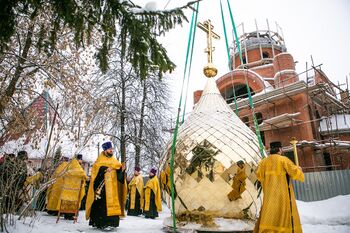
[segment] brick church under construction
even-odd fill
[[[267,30],[258,30],[247,33],[243,30],[239,38],[243,56],[243,65],[239,56],[238,48],[234,46],[231,56],[232,66],[230,72],[217,79],[216,83],[223,97],[235,112],[237,108],[240,119],[255,132],[252,113],[249,103],[246,85],[247,80],[252,96],[255,112],[264,146],[268,150],[268,145],[273,141],[282,141],[284,154],[294,161],[293,151],[290,142],[292,137],[296,137],[297,143],[298,158],[300,165],[305,172],[345,169],[350,169],[350,108],[349,87],[348,80],[344,90],[332,82],[321,69],[321,66],[313,66],[301,73],[296,72],[293,56],[287,52],[283,36],[277,24],[276,31],[271,31],[267,22]],[[197,103],[203,91],[199,90],[194,93],[194,103]],[[303,81],[301,75],[306,76]],[[239,27],[244,28],[243,23]]]

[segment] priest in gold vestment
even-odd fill
[[[58,211],[58,205],[61,189],[63,185],[63,176],[66,172],[68,168],[68,159],[69,158],[65,159],[67,157],[62,157],[61,162],[55,170],[51,177],[50,176],[50,180],[55,180],[53,184],[48,188],[46,195],[46,208],[47,212],[51,215],[57,215]]]
[[[84,188],[87,177],[81,165],[82,161],[82,155],[80,154],[73,159],[69,162],[64,162],[56,169],[52,178],[56,179],[55,183],[49,188],[47,198],[48,196],[48,201],[46,209],[52,213],[56,213],[63,210],[70,212],[71,213],[66,213],[63,211],[65,219],[73,220],[73,212],[77,212],[79,210],[81,201],[86,193]],[[68,205],[64,203],[72,203]],[[61,206],[64,205],[64,208]]]
[[[280,142],[272,142],[270,145],[270,155],[260,162],[257,172],[257,177],[261,184],[263,192],[263,203],[261,209],[259,218],[255,226],[254,233],[302,233],[302,229],[296,203],[291,179],[295,180],[304,181],[304,175],[300,167],[296,166],[290,159],[282,155],[282,146]]]
[[[142,214],[142,209],[143,201],[142,196],[143,198],[143,185],[144,187],[143,179],[140,173],[141,170],[140,167],[136,166],[134,171],[134,175],[128,186],[129,194],[129,201],[128,212],[127,214],[131,216],[138,216]]]
[[[157,173],[156,169],[152,168],[150,171],[149,175],[149,179],[146,184],[144,192],[144,214],[146,218],[150,218],[153,219],[157,217],[158,217],[158,212],[162,211],[161,195],[159,183],[158,179],[156,175]]]
[[[113,151],[111,142],[107,142],[102,145],[103,150],[93,165],[91,173],[91,177],[86,202],[86,219],[89,220],[89,225],[101,229],[108,229],[119,226],[119,221],[121,216],[125,216],[124,210],[127,191],[125,176],[125,165],[120,163],[113,155]]]

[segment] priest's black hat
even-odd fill
[[[275,148],[282,148],[282,143],[279,141],[274,141],[276,142],[271,142],[270,145],[270,149]]]
[[[76,156],[77,160],[82,160],[82,156],[83,158],[82,154],[77,154]]]
[[[108,141],[108,142],[103,143],[102,146],[103,150],[105,151],[111,148],[112,148],[112,143]]]

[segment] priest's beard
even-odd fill
[[[149,175],[149,177],[150,179],[154,177],[156,175]]]
[[[112,157],[113,155],[113,153],[104,152],[106,153],[104,154],[108,157]]]

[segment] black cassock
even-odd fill
[[[156,208],[155,199],[155,195],[153,191],[154,190],[151,190],[150,197],[150,204],[149,211],[144,211],[144,214],[146,218],[150,218],[153,219],[157,217],[158,217],[157,206]]]
[[[118,227],[119,225],[119,216],[107,216],[106,200],[106,196],[105,187],[104,185],[101,191],[100,199],[94,200],[91,207],[90,218],[89,225],[102,229],[108,227],[108,226],[113,227]],[[94,181],[94,191],[96,191],[98,187],[104,179],[104,175],[108,167],[102,166],[101,166],[97,175]],[[117,172],[117,178],[119,182],[124,183],[124,174],[121,169],[119,169],[115,172]],[[122,205],[121,208],[123,208]]]
[[[129,200],[128,210],[127,215],[132,216],[138,216],[142,214],[142,212],[140,204],[140,195],[137,189],[136,188],[135,202],[134,209],[130,209],[130,204],[131,200]],[[129,195],[129,199],[130,197],[132,195]]]

